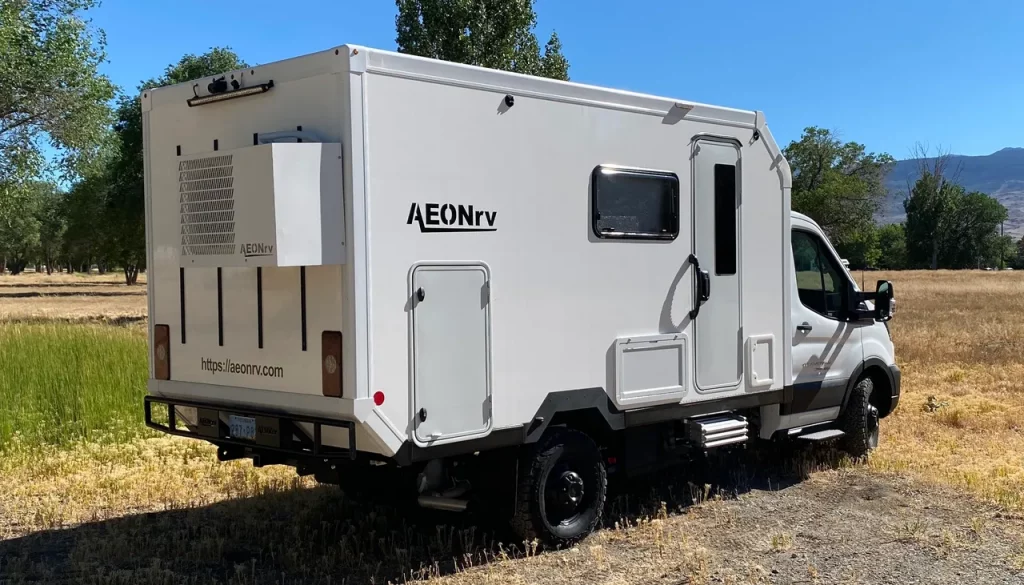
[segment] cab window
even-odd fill
[[[799,297],[804,306],[826,317],[838,318],[842,308],[842,288],[844,284],[843,272],[820,237],[809,232],[794,230],[792,234],[793,257]]]

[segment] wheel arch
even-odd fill
[[[575,429],[585,433],[600,444],[607,440],[617,431],[621,430],[625,427],[623,414],[617,410],[603,388],[588,388],[549,393],[541,405],[531,423],[527,425],[525,440],[525,444],[536,443],[552,426],[562,426]]]
[[[879,417],[883,418],[891,413],[895,407],[898,399],[898,385],[890,365],[877,358],[869,358],[861,363],[854,371],[848,383],[842,406],[842,411],[846,409],[851,395],[856,384],[865,377],[870,377],[873,383],[873,389],[869,402],[879,410]]]

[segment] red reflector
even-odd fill
[[[161,380],[170,380],[170,355],[169,332],[169,325],[158,324],[154,326],[153,352],[154,378]]]
[[[378,391],[373,394],[373,399],[376,406],[380,406],[384,403],[385,399],[385,395],[382,391]]]
[[[322,392],[323,396],[342,397],[342,333],[334,331],[322,331]]]
[[[608,457],[607,459],[607,463],[611,465],[615,465],[617,462],[617,458],[615,457]]]

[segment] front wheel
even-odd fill
[[[548,545],[567,546],[576,543],[597,528],[601,521],[607,492],[607,478],[605,466],[598,447],[590,437],[583,433],[572,429],[555,429],[525,454],[521,461],[517,491],[517,508],[512,528],[526,541],[537,539]]]
[[[839,427],[845,434],[842,438],[840,447],[853,457],[858,458],[865,457],[879,445],[879,412],[876,406],[871,404],[870,399],[873,389],[873,380],[869,377],[864,377],[857,382],[853,389],[846,408],[841,418]]]

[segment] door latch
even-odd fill
[[[420,422],[424,422],[427,418],[427,412],[425,408],[421,408],[418,413],[418,417]]]

